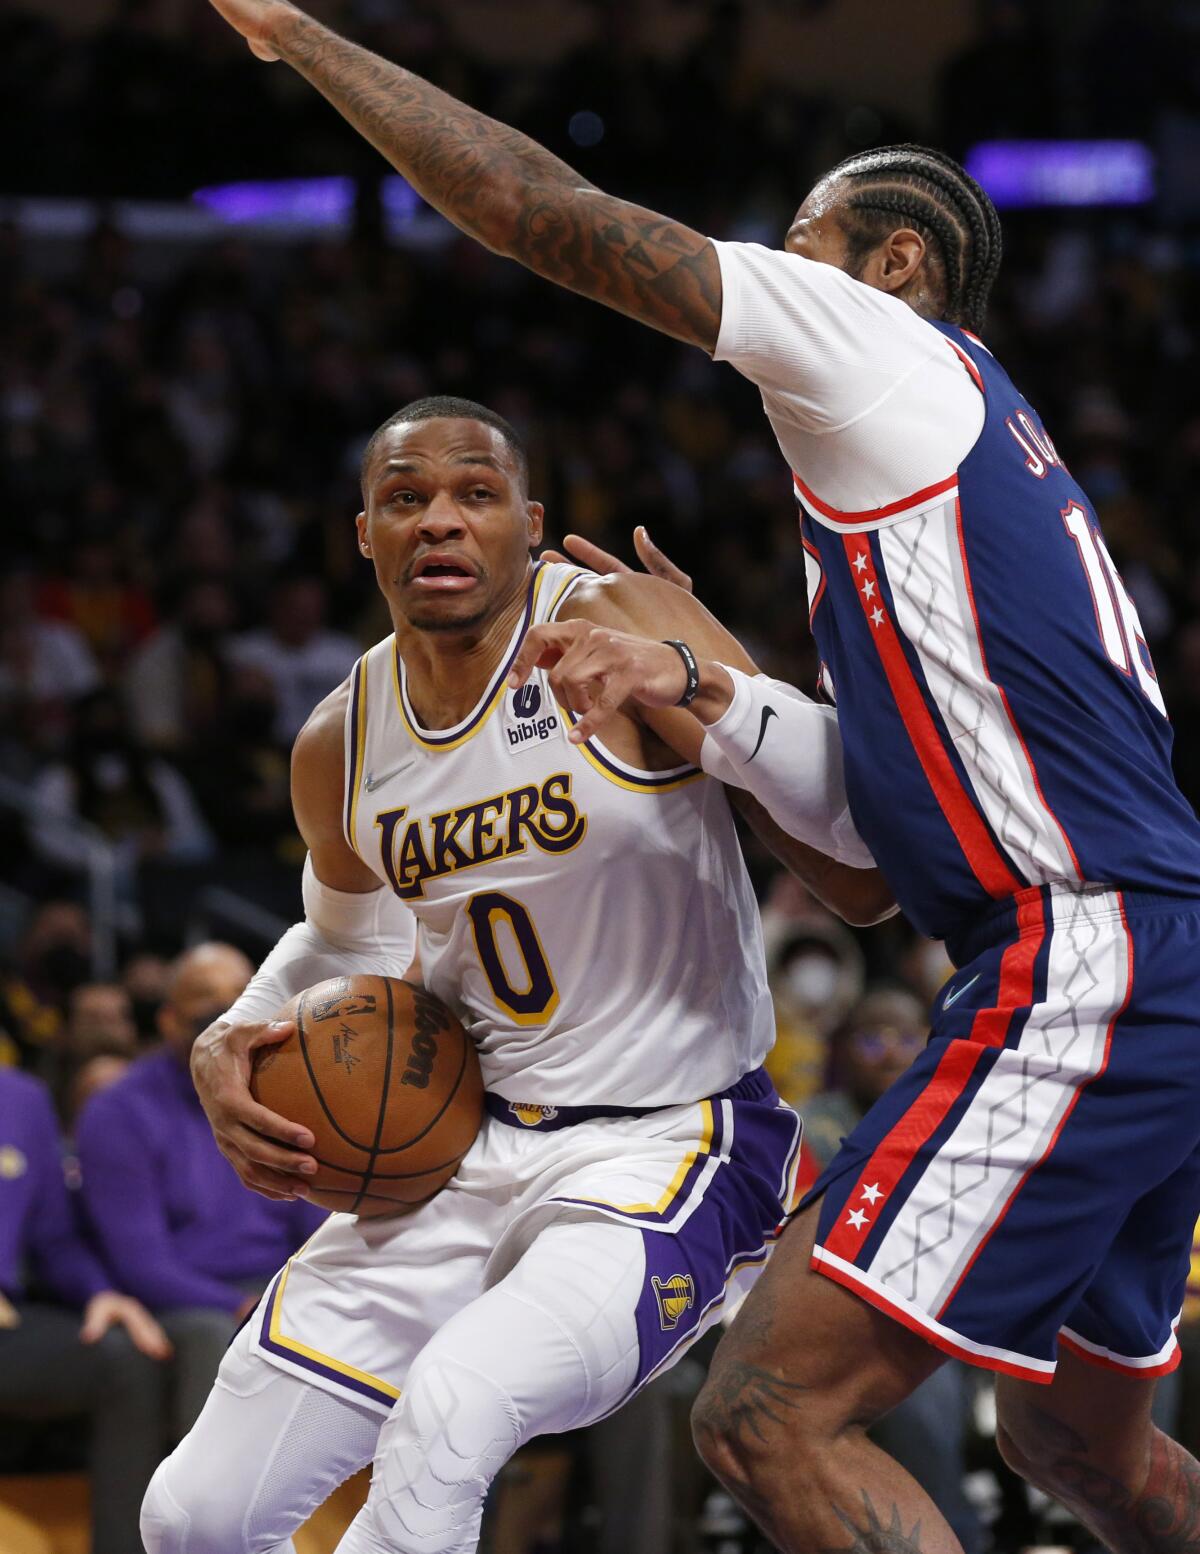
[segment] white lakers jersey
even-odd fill
[[[455,1011],[477,1044],[486,1088],[508,1100],[536,1105],[662,1105],[691,1101],[722,1091],[761,1063],[774,1037],[758,912],[724,790],[691,765],[655,773],[630,768],[594,739],[584,746],[568,744],[569,715],[556,705],[542,670],[514,693],[504,681],[527,627],[551,619],[586,572],[568,565],[540,563],[533,570],[526,609],[478,705],[457,727],[431,732],[420,727],[406,694],[405,668],[393,636],[377,644],[356,665],[347,716],[345,829],[354,852],[416,913],[423,982]]]

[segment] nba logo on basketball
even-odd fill
[[[519,688],[512,696],[512,711],[518,721],[506,730],[510,748],[515,750],[550,738],[559,727],[558,716],[552,712],[543,717],[538,717],[542,700],[541,688],[536,684],[529,683]]]

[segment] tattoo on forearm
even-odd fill
[[[905,1533],[899,1507],[893,1503],[888,1525],[884,1525],[867,1491],[862,1490],[863,1516],[861,1521],[854,1518],[837,1505],[830,1507],[850,1535],[852,1542],[824,1547],[819,1554],[921,1554],[921,1528],[919,1520],[909,1532]]]
[[[720,322],[721,287],[718,260],[709,240],[683,225],[601,192],[529,137],[474,110],[415,75],[342,38],[301,12],[288,13],[272,42],[279,53],[411,182],[422,196],[468,234],[557,283],[605,303],[682,340],[713,350]]]

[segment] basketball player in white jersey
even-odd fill
[[[342,1554],[470,1554],[490,1479],[525,1439],[595,1422],[680,1354],[760,1271],[791,1202],[800,1126],[759,1067],[774,1035],[757,912],[722,783],[707,776],[737,777],[695,714],[654,693],[607,719],[604,743],[588,735],[589,710],[561,707],[538,669],[510,685],[512,663],[532,627],[599,630],[606,641],[677,636],[752,676],[744,650],[686,592],[647,576],[600,579],[568,563],[533,563],[543,512],[527,495],[525,457],[510,426],[480,405],[442,398],[407,407],[377,432],[366,453],[359,538],[389,605],[396,631],[362,657],[349,682],[319,707],[297,741],[293,765],[296,818],[311,851],[304,878],[306,921],[285,934],[241,1000],[197,1045],[195,1077],[223,1148],[251,1186],[291,1197],[312,1137],[252,1103],[245,1085],[250,1050],[284,1032],[265,1023],[292,993],[332,973],[400,974],[411,961],[415,920],[422,980],[457,1012],[477,1044],[487,1093],[484,1128],[453,1181],[421,1209],[395,1220],[334,1215],[286,1267],[232,1347],[197,1427],[157,1472],[143,1508],[143,1534],[149,1554],[265,1554],[278,1548],[337,1484],[375,1457],[371,1496],[340,1545]],[[843,861],[817,853],[755,816],[772,842],[831,905],[860,920],[887,913],[891,899],[848,820],[833,713],[818,717],[808,795],[784,808],[769,782],[759,795],[791,836],[811,834]],[[692,653],[658,643],[669,672]],[[777,687],[782,718],[794,692]]]

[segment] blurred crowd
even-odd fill
[[[201,1161],[203,1119],[186,1079],[186,1046],[273,934],[299,914],[299,847],[288,800],[288,747],[309,709],[389,627],[354,541],[358,459],[370,431],[396,407],[425,393],[459,394],[493,405],[526,435],[552,541],[571,529],[625,555],[641,522],[766,668],[811,690],[815,670],[790,482],[752,389],[733,374],[450,236],[424,247],[387,242],[378,213],[375,161],[317,100],[235,50],[198,2],[171,29],[157,0],[127,0],[104,29],[61,35],[38,9],[0,0],[0,96],[25,133],[0,139],[0,191],[181,198],[205,181],[346,171],[360,181],[356,226],[347,236],[299,245],[227,239],[203,246],[136,241],[104,215],[84,241],[34,239],[15,223],[0,229],[0,835],[0,1126],[10,1104],[61,1131],[90,1232],[69,1273],[29,1242],[0,1271],[0,1346],[22,1329],[6,1319],[55,1301],[87,1311],[104,1294],[136,1304],[99,1308],[121,1364],[176,1367],[146,1454],[184,1427],[230,1325],[304,1227],[254,1222],[201,1192],[195,1215],[244,1227],[217,1243],[185,1211],[184,1177],[153,1162],[154,1134],[138,1120],[155,1096],[176,1109]],[[944,67],[935,124],[797,94],[738,69],[748,6],[717,2],[696,41],[672,59],[639,55],[622,5],[589,6],[593,25],[552,71],[502,69],[454,43],[434,7],[360,2],[343,8],[355,33],[539,137],[596,181],[718,235],[777,243],[811,180],[840,156],[881,139],[934,138],[955,152],[992,134],[1149,133],[1163,110],[1195,114],[1200,95],[1186,5],[1091,6],[1088,35],[1064,40],[1037,5],[988,4],[972,44]],[[1200,409],[1191,381],[1200,319],[1200,245],[1150,212],[1007,215],[1006,259],[986,333],[1094,502],[1139,610],[1175,722],[1177,773],[1192,802],[1200,800]],[[746,842],[763,907],[780,1036],[772,1067],[786,1097],[808,1109],[811,1169],[918,1049],[930,1000],[950,970],[943,950],[898,921],[851,933]],[[214,888],[250,905],[224,925],[239,947],[179,953],[196,934],[191,903]],[[961,1485],[978,1404],[956,1378],[932,1417],[962,1420],[961,1439],[924,1466]],[[61,1148],[0,1138],[0,1190],[33,1194],[33,1162]],[[104,857],[117,939],[105,955],[93,889],[97,856]],[[161,1221],[130,1228],[102,1200],[137,1192]],[[716,1506],[711,1547],[739,1548],[740,1533]],[[217,1312],[189,1336],[171,1313]],[[926,1427],[916,1414],[901,1435],[919,1445]],[[201,1300],[190,1266],[216,1278]],[[613,1471],[617,1440],[593,1474]]]

